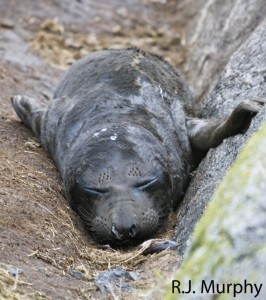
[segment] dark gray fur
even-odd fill
[[[218,145],[225,138],[241,131],[248,126],[252,117],[261,108],[259,103],[250,101],[242,102],[226,120],[200,120],[193,117],[193,98],[185,82],[175,69],[159,57],[135,48],[123,50],[106,50],[92,53],[72,66],[62,79],[57,88],[52,101],[46,106],[39,101],[25,96],[17,96],[12,99],[13,106],[23,122],[33,130],[43,146],[50,154],[58,168],[65,187],[66,196],[72,206],[81,216],[93,236],[101,243],[121,244],[132,243],[148,237],[154,233],[167,216],[170,209],[176,206],[182,197],[188,183],[189,172],[193,169],[195,161],[211,147]]]

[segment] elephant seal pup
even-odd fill
[[[205,120],[193,118],[193,99],[187,85],[177,71],[163,59],[135,48],[123,50],[105,50],[92,53],[74,64],[63,77],[56,90],[52,101],[47,105],[38,100],[24,96],[16,96],[12,98],[14,108],[21,120],[32,130],[43,146],[49,153],[59,170],[65,189],[67,199],[81,217],[94,238],[101,244],[107,243],[114,245],[132,244],[151,236],[161,225],[167,216],[170,209],[176,206],[182,197],[188,182],[188,175],[193,167],[195,157],[220,143],[224,138],[240,132],[248,126],[252,117],[261,108],[258,102],[246,101],[239,104],[228,118],[221,120]]]

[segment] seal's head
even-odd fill
[[[127,130],[114,128],[108,130],[104,128],[94,134],[95,142],[87,145],[86,157],[75,176],[75,180],[71,192],[71,204],[80,215],[94,238],[102,244],[107,243],[115,245],[133,244],[142,240],[154,233],[167,216],[171,207],[171,184],[167,164],[162,154],[158,152],[158,141],[146,131],[141,130],[141,138],[139,128],[134,128],[131,136]],[[142,139],[140,144],[136,136]]]

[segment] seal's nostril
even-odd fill
[[[121,240],[123,237],[124,236],[120,234],[117,229],[114,223],[112,225],[112,229],[111,230],[116,239]]]
[[[137,235],[137,228],[135,224],[133,224],[130,229],[129,232],[129,236],[133,238],[134,237]]]
[[[130,226],[120,226],[117,224],[113,223],[112,226],[111,231],[113,235],[114,235],[116,239],[120,240],[127,239],[130,237],[132,238],[136,237],[137,233],[137,226],[134,224]]]

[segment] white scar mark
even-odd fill
[[[160,94],[163,100],[164,100],[163,93],[163,91],[160,85],[159,88]]]
[[[117,139],[117,134],[115,132],[114,135],[110,136],[110,139],[114,141]]]
[[[105,128],[101,129],[101,130],[94,133],[93,136],[95,137],[100,136],[98,135],[102,132],[104,132],[108,129]]]
[[[98,131],[93,134],[94,137],[97,137],[102,133],[107,131],[107,128],[102,128],[102,129]],[[116,140],[118,136],[117,133],[114,133],[114,134],[110,136],[110,140],[115,141]]]

